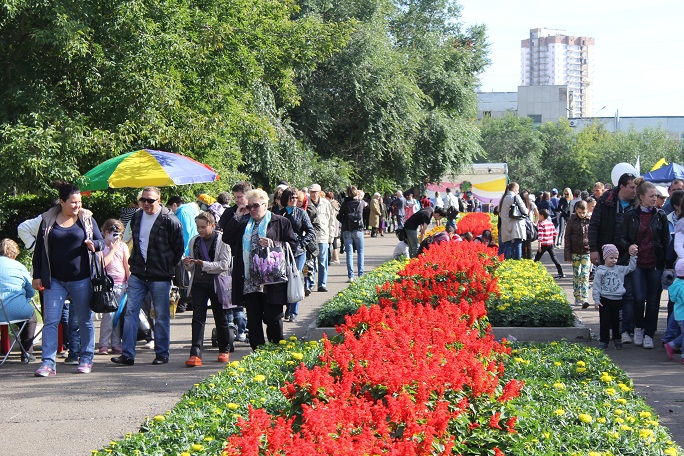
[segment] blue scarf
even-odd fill
[[[249,261],[251,249],[251,241],[255,223],[254,219],[250,217],[244,232],[242,239],[242,251],[244,266],[244,274],[246,283],[250,278],[250,263]],[[271,212],[267,210],[265,215],[259,224],[258,229],[258,235],[261,237],[266,237],[267,229],[271,219]]]

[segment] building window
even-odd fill
[[[534,124],[536,125],[540,125],[542,122],[542,116],[540,115],[528,115],[528,117],[532,119]]]

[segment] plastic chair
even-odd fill
[[[0,308],[2,312],[0,315],[0,326],[8,326],[9,332],[12,334],[13,338],[9,349],[0,362],[0,366],[4,365],[13,348],[18,344],[21,350],[22,357],[28,357],[29,355],[21,343],[20,336],[21,333],[28,323],[30,318],[15,320],[10,320],[8,317],[8,313],[2,298],[0,298]],[[19,327],[15,330],[15,325]]]

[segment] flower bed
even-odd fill
[[[511,448],[510,454],[521,455],[549,455],[554,454],[602,456],[607,455],[673,455],[682,454],[681,448],[673,443],[668,430],[659,424],[657,416],[634,391],[632,381],[602,350],[564,342],[553,342],[548,344],[515,345],[506,364],[505,378],[525,380],[525,386],[519,397],[509,403],[518,418],[517,426],[519,437]]]
[[[325,327],[332,327],[344,323],[345,316],[355,313],[360,306],[369,306],[377,302],[377,287],[381,286],[387,282],[393,280],[398,277],[396,273],[405,266],[408,260],[391,260],[383,264],[360,277],[342,291],[329,300],[321,309],[317,319],[318,326]]]
[[[494,326],[558,327],[565,327],[574,326],[575,318],[566,295],[541,263],[528,260],[512,260],[503,262],[497,269],[495,275],[498,279],[499,295],[491,297],[486,304],[490,323]]]

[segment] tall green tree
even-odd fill
[[[544,146],[541,133],[535,128],[531,118],[508,114],[501,118],[493,118],[487,117],[483,118],[480,124],[482,138],[480,143],[486,154],[486,160],[493,162],[503,162],[508,164],[509,180],[518,182],[523,189],[538,190],[548,187],[546,166],[541,159],[544,151]]]
[[[266,102],[275,96],[282,107],[299,103],[295,75],[310,71],[344,45],[351,29],[349,24],[326,23],[316,16],[294,17],[299,7],[292,1],[226,0],[154,2],[139,0],[37,2],[5,0],[0,18],[0,57],[3,69],[0,75],[0,160],[17,166],[0,168],[0,193],[44,190],[54,178],[72,179],[104,159],[144,146],[185,153],[216,167],[225,180],[238,176],[238,167],[244,160],[240,148],[244,139],[258,143],[278,143],[278,110],[263,115],[270,107]]]

